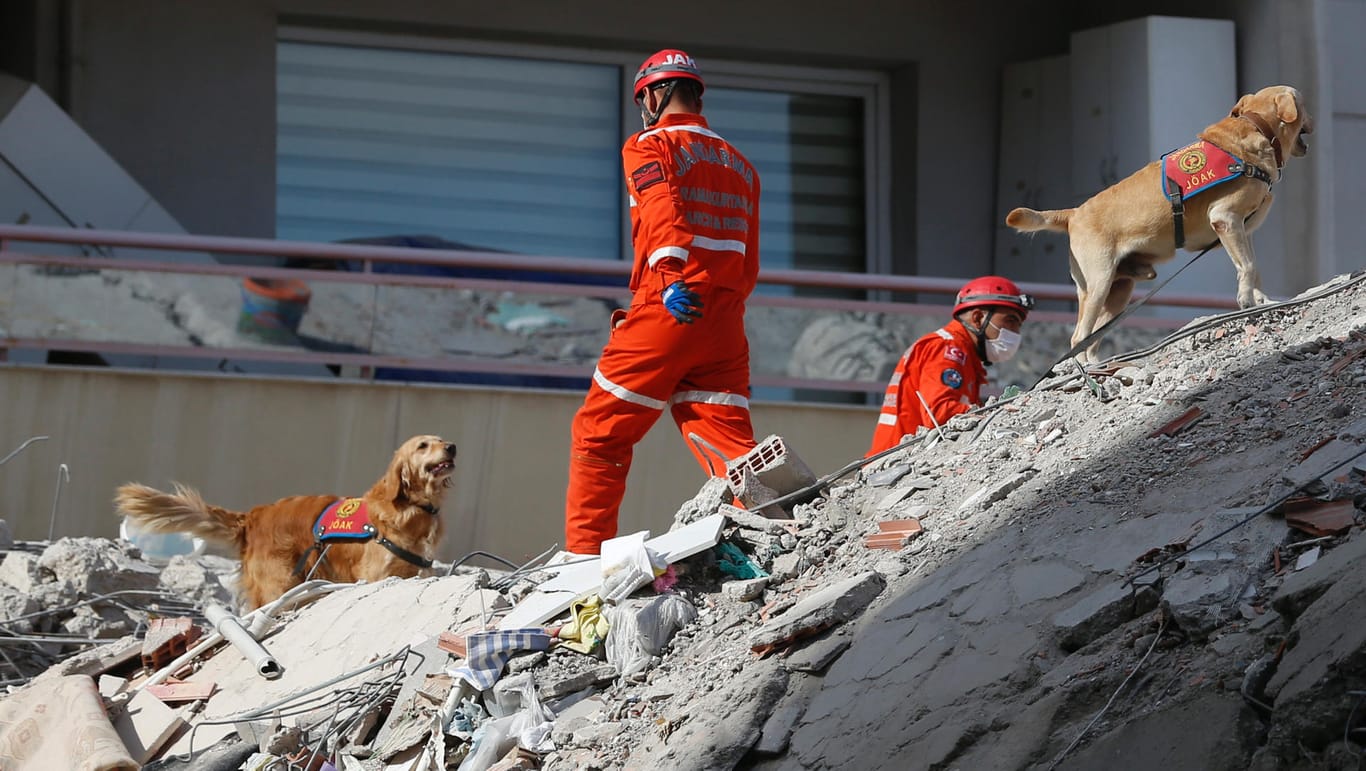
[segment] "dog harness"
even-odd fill
[[[325,553],[326,548],[336,541],[360,541],[374,539],[382,546],[401,559],[424,569],[432,566],[432,561],[399,546],[380,534],[370,519],[365,501],[360,498],[341,498],[328,505],[316,519],[312,529],[315,541],[311,549],[302,555],[294,571],[295,575],[302,575],[309,555],[314,552]],[[435,508],[427,505],[418,506],[434,516],[439,512]]]
[[[1181,248],[1184,244],[1184,200],[1222,183],[1241,177],[1248,177],[1265,182],[1271,188],[1273,181],[1269,173],[1254,164],[1249,163],[1203,139],[1161,156],[1163,194],[1170,202],[1174,222],[1176,247]]]

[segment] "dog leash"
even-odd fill
[[[1144,304],[1197,260],[1221,243],[1216,240],[1193,257],[1185,264],[1136,301],[1129,304],[1121,312],[1073,346],[1041,375],[1028,390],[1032,390],[1049,377],[1052,370],[1065,361],[1072,359],[1092,342],[1102,336],[1112,327]]]

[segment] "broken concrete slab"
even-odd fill
[[[1009,494],[1023,485],[1038,474],[1038,470],[1032,467],[1027,467],[1010,475],[1003,480],[996,483],[983,486],[959,504],[957,511],[962,512],[969,510],[975,507],[988,508],[993,504],[1005,499]]]
[[[0,563],[0,582],[26,594],[30,594],[41,584],[53,579],[52,573],[39,565],[39,556],[28,552],[10,551]]]
[[[460,610],[478,582],[472,575],[422,579],[392,579],[342,588],[296,611],[294,617],[264,641],[283,670],[281,677],[268,681],[257,676],[255,667],[233,648],[223,648],[186,681],[216,680],[221,689],[208,703],[199,720],[217,720],[273,703],[349,672],[359,670],[380,657],[400,650],[415,640],[425,640],[452,626],[463,627],[476,619],[460,616]],[[214,726],[203,725],[196,734],[194,749],[201,750],[215,743]],[[334,685],[338,689],[391,674],[391,669],[374,670]],[[171,748],[178,753],[187,751],[188,735]],[[402,607],[403,613],[391,612]]]
[[[87,595],[98,595],[124,590],[155,590],[159,587],[160,572],[154,567],[131,558],[114,542],[98,538],[63,538],[49,545],[39,558],[39,566],[52,573],[58,581],[68,581],[77,591]]]
[[[134,759],[144,764],[157,755],[170,737],[183,726],[184,722],[177,713],[148,691],[144,690],[133,695],[132,699],[117,710],[112,722],[117,733]]]
[[[792,607],[750,634],[748,640],[751,648],[760,649],[804,636],[849,620],[862,612],[885,587],[885,579],[878,573],[870,571],[859,574],[802,598]]]
[[[1366,450],[1366,446],[1339,438],[1334,438],[1311,454],[1283,475],[1284,481],[1294,488],[1302,488],[1323,477],[1346,469],[1355,458]]]
[[[616,667],[610,664],[601,664],[567,677],[539,684],[538,689],[538,695],[545,700],[557,699],[615,679],[618,674]]]
[[[1294,644],[1285,652],[1266,690],[1275,700],[1272,725],[1267,745],[1289,756],[1300,744],[1316,752],[1342,736],[1342,728],[1357,699],[1348,696],[1348,691],[1366,690],[1366,602],[1366,572],[1357,567],[1346,569],[1340,578],[1303,612],[1293,625],[1290,637]]]
[[[751,751],[759,755],[777,755],[785,750],[796,724],[804,712],[809,702],[809,693],[800,683],[791,683],[761,729],[760,734]]]
[[[1336,582],[1350,571],[1366,564],[1366,536],[1359,535],[1327,552],[1309,569],[1287,575],[1285,579],[1272,598],[1271,604],[1279,613],[1292,620],[1297,617]]]
[[[838,633],[832,633],[801,647],[782,660],[783,665],[791,672],[821,673],[826,669],[848,649],[852,642],[852,635]]]
[[[786,671],[770,660],[756,663],[747,669],[745,677],[731,678],[688,705],[686,713],[678,716],[683,725],[663,738],[655,733],[640,745],[632,748],[625,764],[625,768],[658,771],[693,771],[697,769],[734,768],[756,742],[779,699],[786,691],[789,677]]]
[[[1191,699],[1152,714],[1139,717],[1095,738],[1089,745],[1064,759],[1056,768],[1072,771],[1108,768],[1187,768],[1205,771],[1243,771],[1247,768],[1259,729],[1257,716],[1238,695],[1204,692]],[[1190,725],[1199,725],[1199,731],[1187,730]]]
[[[675,515],[672,529],[676,529],[716,514],[722,506],[731,502],[735,498],[725,477],[709,477],[694,497],[683,504]]]
[[[1168,580],[1162,594],[1161,605],[1164,613],[1175,625],[1192,638],[1203,639],[1212,631],[1233,618],[1236,612],[1227,608],[1237,598],[1233,595],[1241,589],[1241,579],[1236,587],[1229,573],[1203,574],[1183,571]]]
[[[1112,582],[1087,595],[1068,608],[1054,615],[1052,622],[1061,647],[1068,651],[1074,651],[1102,636],[1133,618],[1156,607],[1158,600],[1157,594],[1149,588],[1139,589],[1127,586],[1120,582]]]
[[[781,518],[772,518],[727,504],[718,507],[717,512],[741,527],[772,534],[781,534],[789,532],[788,528],[794,524],[794,520],[785,517]]]
[[[1011,574],[1010,581],[1016,597],[1022,605],[1063,595],[1081,585],[1086,579],[1086,575],[1066,565],[1053,561],[1044,560],[1027,563],[1015,569]]]
[[[727,581],[721,585],[722,595],[739,602],[747,602],[761,596],[765,588],[771,579],[767,577],[760,577],[751,579]]]
[[[867,485],[871,487],[885,487],[893,484],[910,472],[913,468],[911,464],[902,464],[894,465],[871,474],[867,475],[866,480]]]

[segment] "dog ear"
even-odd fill
[[[1248,108],[1248,104],[1254,95],[1250,94],[1244,94],[1230,111],[1230,117],[1238,117]]]
[[[401,452],[396,452],[388,467],[376,486],[376,492],[379,498],[386,501],[397,501],[406,488],[407,484],[405,466],[406,468],[406,459],[402,457]]]
[[[1295,122],[1299,116],[1299,110],[1294,94],[1290,92],[1282,92],[1276,96],[1275,104],[1279,120],[1287,124]]]

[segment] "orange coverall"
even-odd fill
[[[598,554],[602,541],[616,536],[619,508],[635,446],[668,406],[687,444],[707,474],[725,476],[725,459],[697,447],[688,437],[693,432],[727,459],[740,456],[755,446],[749,411],[749,351],[744,325],[745,302],[757,282],[760,179],[750,163],[696,114],[670,114],[628,139],[621,153],[630,201],[634,263],[629,285],[634,295],[625,320],[611,331],[584,402],[573,420],[566,511],[566,550],[581,554]],[[700,297],[702,317],[689,324],[678,323],[662,304],[661,291],[681,279]]]
[[[956,321],[920,338],[903,354],[890,380],[867,457],[896,446],[904,435],[916,433],[920,425],[933,428],[935,424],[926,413],[917,392],[931,408],[935,421],[942,425],[952,417],[978,405],[980,389],[987,379],[986,369],[978,354],[975,339],[960,321]]]

